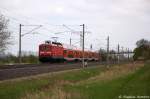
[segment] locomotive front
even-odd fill
[[[39,61],[42,62],[55,62],[58,61],[56,62],[61,61],[63,60],[63,47],[61,43],[55,42],[47,41],[43,44],[39,45]]]
[[[51,46],[50,42],[46,42],[45,44],[40,44],[39,47],[39,61],[42,62],[46,62],[50,61],[52,57]]]

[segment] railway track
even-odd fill
[[[10,79],[22,77],[34,75],[45,73],[59,71],[63,70],[74,69],[80,68],[83,66],[81,65],[83,64],[79,63],[70,64],[72,63],[67,64],[69,63],[66,64],[62,63],[58,64],[54,63],[55,64],[32,64],[16,65],[9,66],[4,65],[6,66],[1,66],[0,71],[0,81]],[[96,62],[90,62],[89,61],[88,66],[92,66],[99,65],[102,63]]]

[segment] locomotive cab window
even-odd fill
[[[50,46],[41,46],[40,49],[42,51],[49,51],[50,50]]]

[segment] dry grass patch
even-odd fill
[[[45,91],[46,90],[35,93],[28,93],[22,98],[20,99],[68,99],[69,98],[70,99],[70,94],[65,92],[65,91],[62,90],[62,88],[57,86],[58,87],[52,88],[54,89],[47,91],[49,90]]]
[[[66,85],[72,85],[72,83],[68,81],[60,80],[61,81],[57,80],[54,85],[50,85],[46,86],[39,90],[41,91],[33,93],[28,93],[21,99],[70,99],[71,98],[71,94],[66,92],[66,91],[63,90],[63,86]]]

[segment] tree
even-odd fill
[[[142,39],[136,42],[137,47],[144,46],[150,46],[150,42],[148,40]]]
[[[9,20],[7,19],[2,15],[0,15],[0,53],[3,53],[7,48],[9,44],[11,44],[10,40],[11,36],[11,34],[8,30],[8,24]]]
[[[150,59],[150,41],[143,39],[140,40],[136,42],[137,48],[134,49],[134,57],[133,55],[134,60],[141,59],[146,60]]]

